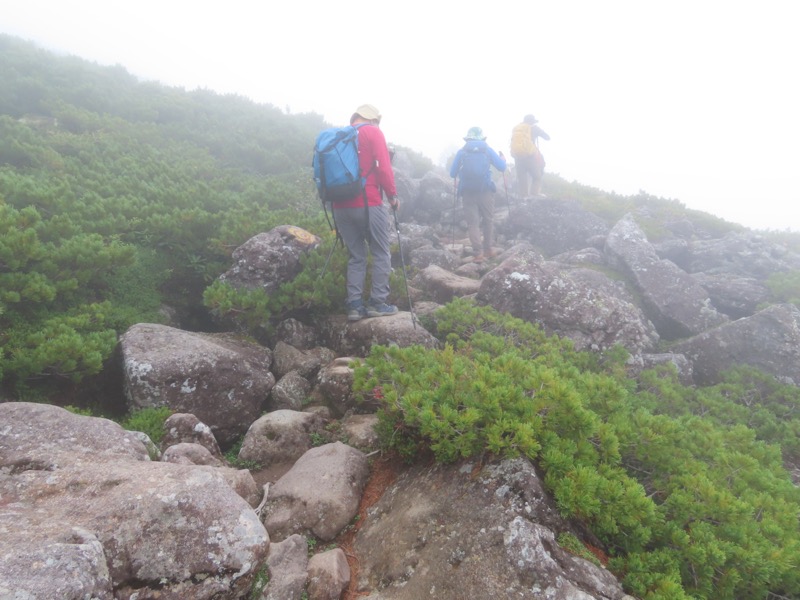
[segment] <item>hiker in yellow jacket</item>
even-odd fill
[[[513,127],[510,148],[511,154],[515,161],[515,165],[517,185],[517,193],[523,198],[528,196],[529,184],[532,196],[541,196],[542,179],[545,165],[544,157],[538,147],[538,138],[550,140],[549,135],[537,125],[538,121],[534,115],[529,114],[524,117],[523,122]]]

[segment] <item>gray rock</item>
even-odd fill
[[[645,354],[632,355],[629,359],[626,365],[626,371],[629,377],[636,379],[643,370],[655,368],[664,365],[670,365],[675,368],[679,380],[681,384],[689,386],[694,385],[693,371],[691,362],[682,354],[670,353],[657,353],[653,354],[643,353]]]
[[[800,309],[790,303],[771,306],[751,316],[705,332],[674,345],[672,350],[685,355],[692,362],[695,382],[699,385],[712,385],[721,381],[722,372],[738,365],[747,365],[755,367],[774,376],[785,383],[800,385]]]
[[[312,379],[321,367],[336,358],[334,352],[327,348],[317,347],[306,350],[301,350],[278,340],[273,351],[273,361],[271,369],[278,380],[291,371],[295,371],[303,377]]]
[[[262,289],[266,292],[273,292],[282,284],[295,278],[302,271],[301,257],[306,253],[318,247],[321,242],[320,238],[299,227],[284,225],[250,238],[233,252],[234,265],[220,276],[220,280],[229,284],[236,288],[245,290]]]
[[[164,426],[164,435],[161,441],[161,450],[164,451],[173,445],[181,443],[191,443],[198,444],[206,448],[212,456],[222,459],[222,453],[211,429],[194,415],[185,413],[174,413],[166,419]]]
[[[608,224],[597,216],[583,209],[577,201],[547,198],[512,203],[507,220],[497,226],[498,231],[511,239],[530,242],[547,257],[578,249],[584,248],[588,239],[597,235],[605,235],[609,229]]]
[[[629,213],[615,225],[608,235],[606,241],[606,253],[610,260],[631,279],[642,300],[642,308],[661,336],[668,341],[693,335],[726,322],[727,318],[715,310],[706,291],[688,274],[672,262],[660,259],[632,217]]]
[[[308,547],[306,539],[302,535],[294,534],[280,542],[271,543],[267,563],[269,569],[270,579],[261,596],[261,600],[301,600],[305,591],[308,575]]]
[[[532,465],[523,458],[481,466],[471,462],[429,467],[416,466],[401,474],[373,507],[356,535],[354,547],[359,558],[358,589],[369,590],[371,600],[412,600],[428,597],[433,589],[437,598],[557,598],[618,600],[624,597],[621,585],[607,570],[568,554],[555,543],[556,535],[565,532],[575,533],[570,524],[560,517],[556,506],[544,491]]]
[[[577,269],[544,260],[536,251],[519,247],[515,253],[482,278],[477,301],[524,320],[542,325],[547,332],[571,338],[578,349],[605,350],[618,343],[633,353],[653,348],[658,340],[658,334],[621,284],[614,282],[601,272],[587,269]]]
[[[169,446],[164,452],[162,456],[162,461],[179,464],[185,464],[202,465],[218,467],[222,467],[226,464],[219,458],[214,456],[206,447],[196,443],[183,442]]]
[[[351,576],[350,569],[344,552],[339,547],[331,550],[324,551],[316,554],[310,558],[308,566],[308,594],[309,600],[338,600],[349,585]]]
[[[455,298],[477,293],[480,287],[480,280],[457,275],[439,266],[431,265],[419,271],[412,281],[413,285],[424,293],[426,298],[435,302],[443,304],[451,301]]]
[[[352,357],[339,357],[318,372],[314,387],[311,394],[313,400],[330,408],[335,416],[340,417],[350,410],[356,408],[358,404],[353,396],[352,389],[354,377],[353,363],[356,359]]]
[[[310,349],[317,345],[317,332],[313,327],[293,318],[289,318],[280,322],[276,327],[274,336],[276,340],[282,342],[300,350],[305,350]]]
[[[379,440],[376,428],[378,423],[378,417],[374,414],[353,414],[342,418],[341,423],[340,436],[350,445],[364,451],[369,451],[378,449],[379,445]]]
[[[268,404],[268,409],[272,411],[284,409],[296,411],[300,411],[309,395],[312,386],[310,382],[297,371],[291,371],[279,379],[271,392]]]
[[[752,277],[743,277],[730,273],[697,273],[692,276],[708,293],[712,303],[718,311],[733,319],[737,319],[751,316],[771,299],[771,293],[764,283]]]
[[[265,558],[270,539],[252,508],[231,487],[218,469],[148,461],[143,445],[120,427],[103,419],[75,415],[54,406],[23,403],[0,404],[0,534],[0,590],[8,590],[16,598],[116,598],[147,597],[208,599],[225,594],[235,597],[246,592],[258,566]]]
[[[723,238],[695,241],[690,244],[687,271],[691,273],[705,272],[710,273],[726,273],[763,280],[773,273],[795,271],[800,270],[800,254],[790,251],[784,246],[770,242],[762,236],[752,231],[727,233]]]
[[[320,334],[326,347],[333,349],[337,356],[365,357],[374,345],[406,347],[414,345],[419,345],[430,348],[438,347],[439,341],[419,323],[412,322],[412,313],[400,310],[396,315],[363,319],[355,322],[349,322],[345,315],[337,315],[327,318],[320,326]]]
[[[276,380],[270,371],[271,355],[267,348],[229,334],[212,334],[192,333],[156,324],[137,324],[127,330],[120,341],[123,359],[125,394],[131,409],[167,406],[180,413],[190,413],[209,426],[220,444],[224,445],[239,437],[258,416],[265,401]]]
[[[82,416],[52,405],[22,402],[0,403],[0,472],[13,474],[34,471],[53,471],[66,465],[95,463],[115,459],[150,461],[146,447],[134,433],[126,431],[118,424],[106,419]]]
[[[415,270],[421,270],[431,266],[435,266],[449,270],[454,270],[460,263],[458,257],[448,250],[444,248],[436,248],[430,245],[426,245],[421,247],[413,249],[409,252],[409,259],[406,266]]]
[[[262,466],[294,462],[313,446],[312,433],[322,434],[325,424],[319,414],[286,410],[277,410],[264,415],[252,423],[245,436],[238,456],[240,460],[252,461]]]
[[[263,514],[264,523],[272,538],[279,541],[293,534],[313,535],[324,541],[331,541],[349,524],[357,512],[363,490],[366,484],[369,470],[366,456],[361,452],[338,441],[308,450],[271,488]]]

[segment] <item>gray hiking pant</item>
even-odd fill
[[[489,191],[480,192],[464,191],[462,197],[464,212],[468,226],[468,233],[473,252],[477,254],[488,253],[491,249],[494,231],[493,218],[494,200],[493,193]]]
[[[363,293],[367,270],[368,252],[372,254],[371,285],[371,293],[370,298],[376,302],[385,302],[389,294],[389,279],[391,271],[390,227],[387,208],[382,206],[369,206],[369,236],[367,236],[365,211],[364,207],[338,209],[334,210],[335,224],[349,252],[346,282],[348,303],[363,299]]]

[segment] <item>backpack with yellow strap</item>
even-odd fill
[[[515,126],[512,131],[510,146],[510,152],[513,157],[524,157],[533,155],[539,152],[531,136],[531,125],[524,122]]]

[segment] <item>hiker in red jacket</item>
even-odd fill
[[[364,193],[360,193],[351,199],[332,203],[336,226],[349,252],[346,281],[347,291],[346,307],[349,320],[356,321],[368,316],[373,317],[392,315],[398,312],[397,307],[386,303],[390,292],[389,279],[391,271],[390,226],[388,212],[383,203],[384,192],[393,210],[397,210],[398,202],[394,177],[388,147],[383,133],[379,127],[381,116],[377,108],[367,103],[356,109],[350,120],[350,125],[358,125],[358,147],[361,176],[366,180]],[[370,296],[365,305],[363,296],[368,260],[368,252],[372,254],[371,288]]]

